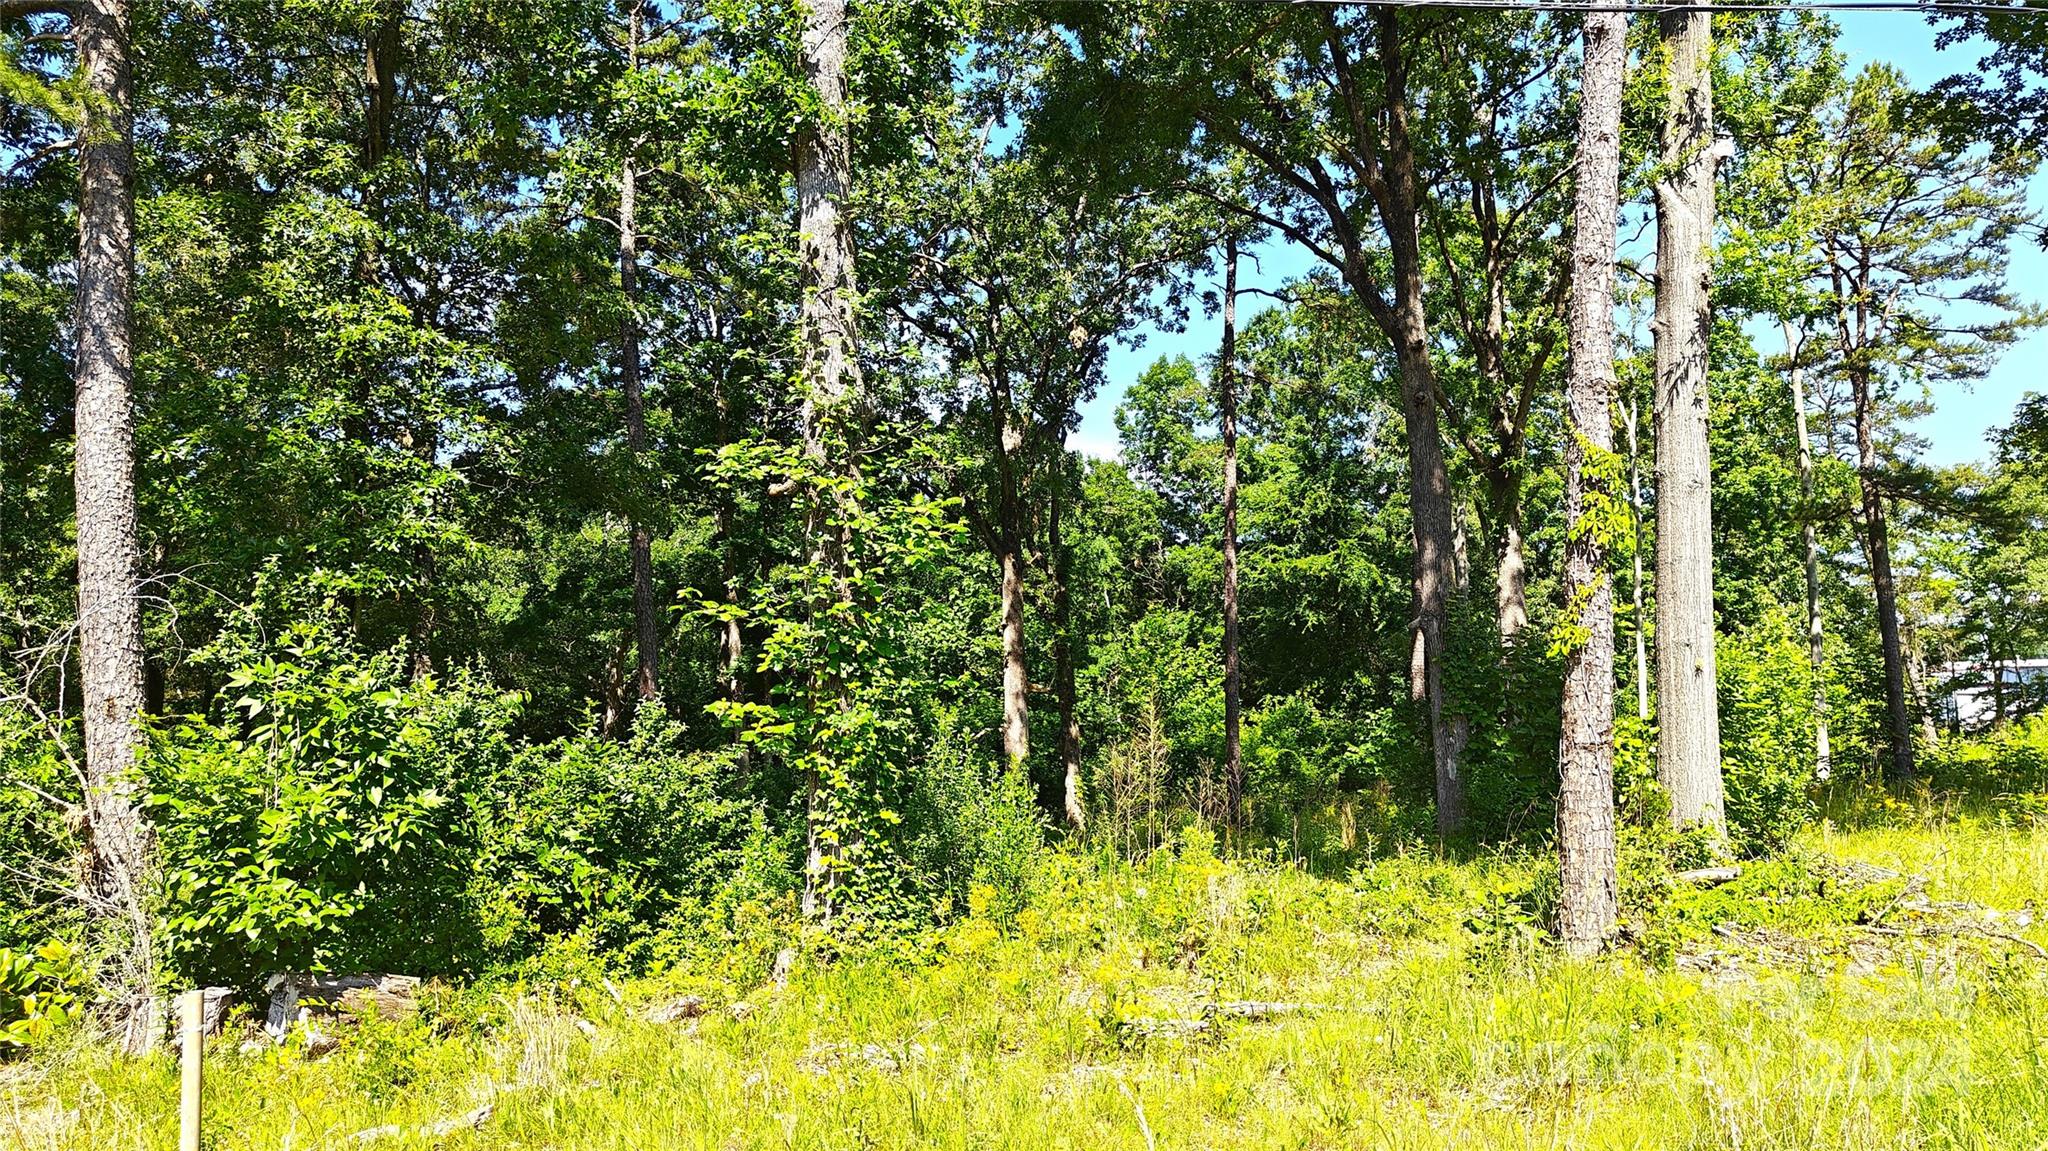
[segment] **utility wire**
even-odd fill
[[[1574,0],[1198,0],[1196,2],[1325,7],[1355,7],[1640,14],[1658,14],[1670,12],[1700,12],[1711,13],[1825,11],[1960,14],[1974,13],[2048,16],[2048,2],[2032,0],[2017,4],[1986,3],[1967,0],[1794,0],[1776,3],[1724,0],[1702,3],[1671,2],[1621,3],[1581,2]],[[1079,3],[1111,4],[1117,0],[997,0],[1002,3],[1021,6],[1042,4]]]

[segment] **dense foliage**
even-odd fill
[[[1568,608],[1562,343],[1576,20],[1566,12],[1337,15],[1251,6],[855,4],[849,53],[860,392],[844,425],[819,420],[790,154],[820,122],[795,5],[365,0],[136,4],[136,451],[149,721],[140,806],[155,836],[163,982],[256,985],[276,971],[402,971],[427,975],[738,966],[757,979],[788,945],[831,950],[1071,913],[1043,884],[1112,899],[1043,859],[1050,842],[1138,861],[1137,946],[1157,959],[1194,937],[1215,849],[1334,876],[1423,850],[1532,859],[1554,832]],[[1888,525],[1924,785],[2023,814],[2048,803],[2048,683],[2006,673],[2048,653],[2048,402],[2026,400],[1980,466],[1929,468],[1908,420],[1982,374],[2040,314],[2005,284],[2010,248],[2040,235],[2024,196],[2033,153],[1956,141],[1955,116],[1885,67],[1850,75],[1825,21],[1787,13],[1720,17],[1716,72],[1730,133],[1710,371],[1724,840],[1666,828],[1642,644],[1656,595],[1650,332],[1625,331],[1602,542],[1619,612],[1617,804],[1638,871],[1783,852],[1840,788],[1877,779],[1889,754],[1872,529]],[[0,5],[0,670],[0,1049],[79,1006],[96,945],[83,885],[71,363],[79,160],[63,143],[78,101],[56,13]],[[1456,571],[1445,623],[1445,702],[1420,689],[1412,357],[1433,363]],[[1412,99],[1420,249],[1398,251],[1300,166],[1373,190],[1376,170],[1340,140]],[[1313,271],[1261,279],[1230,355],[1160,355],[1128,382],[1108,368],[1149,333],[1211,329],[1224,239],[1264,258],[1310,252]],[[1624,121],[1624,226],[1654,200],[1655,46],[1643,43]],[[1474,934],[1504,946],[1542,931],[1550,897],[1534,864],[1515,889],[1478,893]],[[1398,348],[1358,284],[1417,261],[1427,344]],[[1094,459],[1069,447],[1083,405],[1115,381],[1117,454]],[[1465,823],[1437,835],[1444,716],[1455,716]],[[1243,667],[1242,767],[1227,758],[1224,644]],[[1887,269],[1856,298],[1838,270],[1852,248]],[[1372,91],[1323,80],[1323,52],[1372,73]],[[1343,897],[1397,922],[1367,881]],[[1413,68],[1373,71],[1407,32]],[[1889,326],[1848,322],[1882,292]],[[1943,711],[1963,691],[1988,713]]]

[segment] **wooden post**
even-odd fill
[[[193,989],[180,995],[181,1059],[180,1151],[201,1151],[201,1096],[202,1092],[205,992]]]

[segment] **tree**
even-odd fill
[[[1835,28],[1818,17],[1804,14],[1752,22],[1743,28],[1742,67],[1732,70],[1720,108],[1740,146],[1720,206],[1728,234],[1720,252],[1719,304],[1725,312],[1741,309],[1778,325],[1785,349],[1771,364],[1784,374],[1790,397],[1808,657],[1814,725],[1813,777],[1824,781],[1832,774],[1834,751],[1828,716],[1827,635],[1822,584],[1823,528],[1842,518],[1832,491],[1824,494],[1813,451],[1813,382],[1808,375],[1823,347],[1811,334],[1823,311],[1811,287],[1815,201],[1801,189],[1821,139],[1821,108],[1841,90],[1843,59],[1834,45]],[[1738,531],[1723,516],[1723,531]]]
[[[1947,77],[1933,87],[1930,107],[1950,143],[1961,146],[1984,141],[2003,151],[2037,150],[2048,137],[2048,25],[2042,22],[2037,5],[2020,0],[1965,10],[1946,9],[1928,14],[1929,23],[1942,26],[1934,41],[1942,49],[1985,42],[1990,48],[1969,70]]]
[[[637,203],[637,157],[629,140],[619,161],[617,227],[619,280],[623,302],[619,340],[619,369],[625,414],[627,448],[637,463],[647,444],[646,406],[642,378],[638,281],[640,260]],[[655,604],[651,530],[640,515],[631,518],[629,543],[636,656],[633,690],[642,703],[659,696],[658,683],[661,611]],[[628,0],[624,43],[625,65],[629,82],[639,63],[645,13],[642,0]]]
[[[1233,827],[1243,824],[1244,778],[1241,731],[1241,660],[1239,636],[1238,507],[1238,436],[1236,307],[1238,251],[1236,237],[1226,237],[1224,264],[1225,280],[1221,299],[1222,335],[1215,373],[1223,457],[1222,498],[1222,634],[1224,710],[1224,770],[1227,793],[1228,818]]]
[[[1475,502],[1494,561],[1496,627],[1502,643],[1512,642],[1529,621],[1526,586],[1530,574],[1524,503],[1531,425],[1551,387],[1570,273],[1565,228],[1569,142],[1556,126],[1564,117],[1565,85],[1537,81],[1562,67],[1567,55],[1569,23],[1533,15],[1487,20],[1484,33],[1456,39],[1457,64],[1441,63],[1430,73],[1433,98],[1418,133],[1426,140],[1424,212],[1430,236],[1432,324],[1450,346],[1440,360],[1438,397],[1445,424],[1483,488]]]
[[[1409,16],[1388,8],[1294,10],[1263,19],[1248,40],[1230,11],[1140,5],[1062,14],[1084,66],[1057,71],[1040,129],[1070,147],[1103,151],[1108,139],[1131,151],[1125,177],[1189,188],[1257,225],[1272,228],[1333,269],[1392,353],[1409,457],[1408,498],[1412,518],[1414,615],[1409,663],[1411,695],[1427,709],[1439,832],[1448,836],[1462,825],[1465,787],[1459,764],[1471,727],[1451,697],[1447,657],[1449,609],[1459,589],[1453,490],[1443,451],[1421,219],[1426,194],[1419,124],[1433,60],[1480,26],[1441,16]],[[1177,148],[1166,172],[1136,149]],[[1105,120],[1076,116],[1076,106],[1094,108]]]
[[[1827,716],[1827,694],[1825,673],[1825,625],[1821,601],[1819,532],[1814,505],[1816,486],[1802,353],[1804,341],[1790,321],[1783,322],[1786,350],[1787,374],[1796,429],[1796,455],[1801,497],[1806,512],[1801,516],[1802,553],[1809,662],[1813,675],[1812,700],[1815,722],[1814,774],[1817,779],[1825,780],[1832,774],[1832,749]]]
[[[816,604],[817,612],[845,611],[853,604],[845,534],[860,517],[854,502],[859,482],[857,455],[862,379],[856,353],[855,251],[847,204],[852,190],[848,61],[848,14],[844,0],[801,0],[799,67],[813,101],[798,131],[793,156],[797,205],[802,451],[817,480],[805,488],[812,563],[818,571],[833,574],[834,602]],[[803,906],[806,918],[830,922],[842,846],[823,822],[826,812],[818,806],[816,770],[807,781],[808,840]],[[828,707],[835,688],[829,683],[821,694]]]
[[[1027,150],[991,156],[982,133],[955,124],[939,145],[917,199],[931,215],[910,248],[916,269],[898,313],[937,346],[941,409],[962,423],[988,463],[967,473],[971,521],[997,564],[1002,644],[1003,758],[1021,771],[1030,757],[1029,674],[1026,634],[1029,553],[1036,539],[1031,506],[1064,498],[1064,439],[1077,421],[1076,408],[1099,388],[1110,342],[1139,320],[1162,315],[1152,297],[1203,244],[1201,218],[1171,196],[1110,195],[1071,180],[1063,168]],[[1078,764],[1066,764],[1066,774],[1078,781]]]
[[[1618,899],[1613,794],[1614,591],[1606,560],[1608,542],[1621,534],[1620,464],[1612,448],[1614,374],[1613,283],[1619,192],[1621,106],[1627,47],[1627,17],[1615,12],[1595,12],[1585,15],[1574,227],[1567,404],[1571,424],[1565,446],[1565,509],[1568,537],[1564,578],[1566,615],[1559,628],[1568,647],[1559,756],[1558,833],[1562,881],[1558,930],[1567,952],[1584,956],[1598,950],[1614,922]]]
[[[1984,374],[2022,329],[2041,320],[2006,290],[2008,244],[2034,220],[2024,207],[2025,157],[1952,147],[1931,120],[1916,114],[1910,91],[1896,71],[1876,65],[1859,74],[1827,114],[1824,149],[1809,163],[1810,193],[1820,198],[1811,279],[1827,304],[1827,370],[1849,387],[1862,530],[1884,661],[1888,775],[1901,780],[1915,774],[1914,707],[1892,547],[1889,503],[1903,492],[1880,421],[1887,403],[1903,388],[1972,380]],[[1973,309],[1958,316],[1958,303]]]
[[[1714,177],[1720,150],[1713,135],[1711,14],[1682,6],[1659,16],[1666,85],[1656,192],[1657,247],[1655,339],[1656,665],[1659,777],[1671,798],[1671,817],[1678,826],[1724,827],[1716,682],[1711,463],[1708,446],[1708,351],[1713,320],[1709,289],[1715,212]]]
[[[116,929],[117,946],[104,978],[125,1016],[130,1049],[151,1045],[149,1002],[157,977],[152,901],[156,882],[153,835],[139,805],[143,782],[138,771],[145,700],[142,565],[136,495],[135,318],[136,237],[132,20],[127,0],[83,0],[77,3],[10,3],[0,6],[0,23],[46,15],[68,15],[77,53],[75,108],[23,71],[3,78],[35,88],[51,107],[76,117],[77,135],[63,145],[76,150],[79,179],[73,366],[75,386],[73,459],[77,548],[77,623],[88,899]]]
[[[2048,706],[2048,684],[2009,682],[2004,670],[2022,659],[2048,655],[2048,397],[2034,393],[2022,401],[2012,423],[1994,434],[1995,467],[1982,493],[1991,513],[1982,517],[1970,542],[1965,607],[1980,637],[1979,651],[1990,680],[1994,722],[2003,722],[2035,713]]]

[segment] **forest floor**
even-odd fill
[[[1714,888],[1642,873],[1625,878],[1627,944],[1597,962],[1567,962],[1532,937],[1531,855],[1499,853],[1459,862],[1400,855],[1327,879],[1285,866],[1219,862],[1202,836],[1135,866],[1055,854],[1032,902],[1010,916],[974,915],[910,946],[797,965],[786,981],[742,985],[712,977],[534,982],[454,993],[407,1023],[372,1023],[324,1055],[222,1041],[208,1058],[208,1148],[1033,1148],[1460,1147],[1487,1148],[2042,1148],[2048,1139],[2048,932],[2029,912],[2048,908],[2048,829],[1905,817],[1902,826],[1808,832],[1789,852]],[[0,1145],[13,1150],[169,1148],[176,1142],[176,1068],[170,1056],[126,1061],[82,1038],[0,1068]]]

